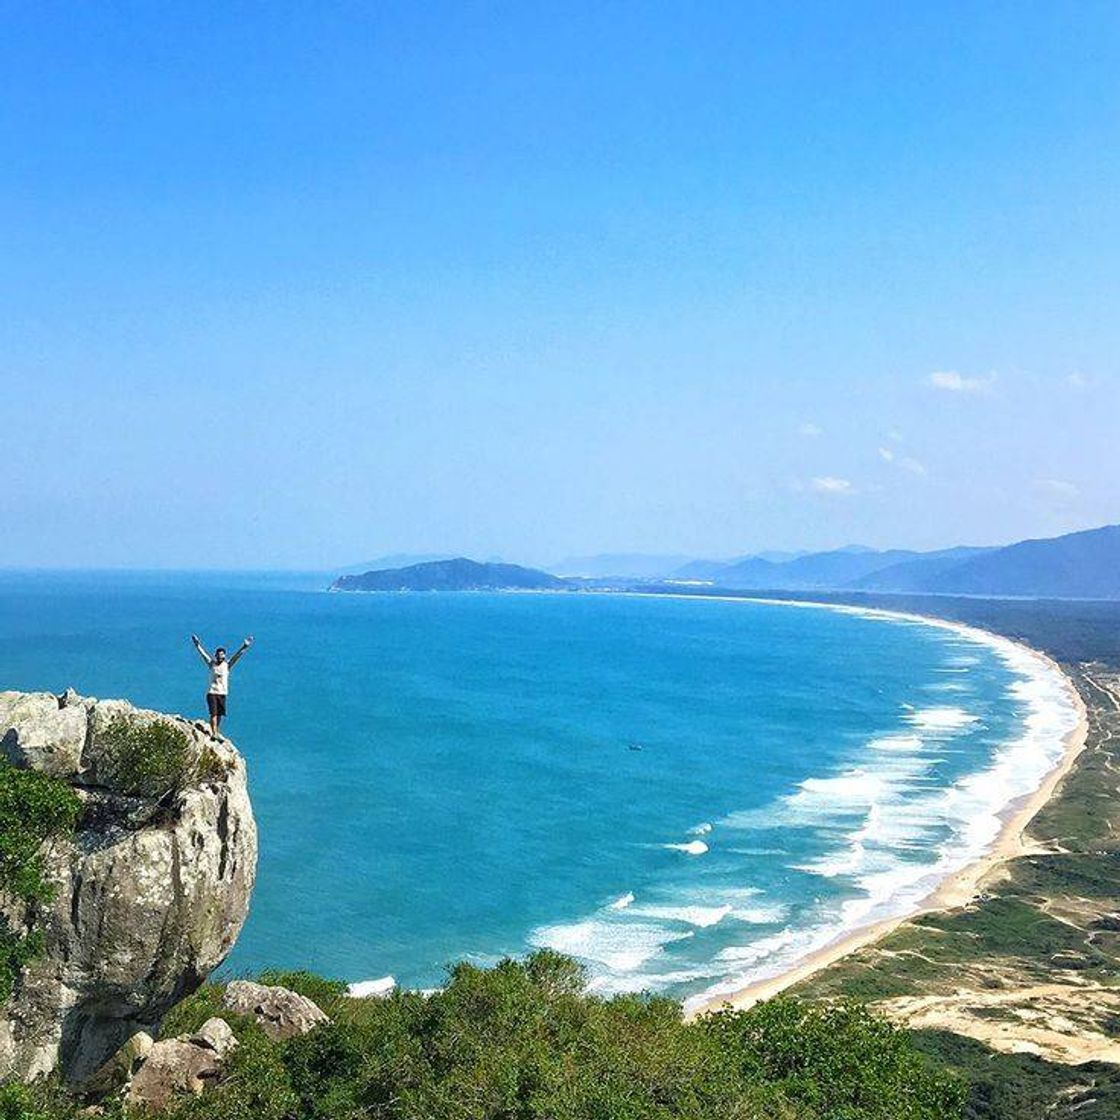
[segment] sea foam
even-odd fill
[[[863,812],[862,821],[846,835],[844,845],[796,868],[827,879],[846,880],[859,894],[842,902],[834,919],[817,920],[720,951],[719,959],[735,967],[734,972],[687,1002],[697,1005],[778,973],[854,928],[911,910],[944,879],[982,854],[998,836],[1005,806],[1035,790],[1064,754],[1065,740],[1079,719],[1065,678],[1056,667],[1026,648],[999,637],[968,630],[969,641],[989,646],[1016,676],[1007,693],[1022,710],[1019,735],[997,749],[984,769],[963,776],[948,787],[921,789],[920,772],[904,763],[945,748],[947,741],[975,726],[979,718],[963,708],[950,706],[907,710],[902,718],[916,734],[890,734],[870,741],[868,748],[905,761],[894,773],[857,768],[835,776],[807,779],[777,807],[729,816],[723,823],[736,827],[753,827],[781,812],[788,823],[827,816],[826,800],[835,819]],[[980,659],[964,654],[953,659],[948,670],[967,673]],[[902,856],[907,850],[931,851],[933,859],[922,863]]]
[[[617,972],[630,972],[658,956],[667,945],[693,936],[692,932],[676,930],[652,922],[630,921],[615,921],[604,917],[540,927],[531,934],[530,941],[537,948],[548,948],[582,960],[597,963]]]

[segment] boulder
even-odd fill
[[[310,999],[281,986],[268,986],[238,979],[227,986],[224,998],[224,1006],[231,1011],[246,1015],[252,1015],[268,1037],[278,1041],[307,1033],[318,1025],[331,1022],[329,1017]]]
[[[239,1044],[232,1030],[226,1021],[216,1016],[206,1021],[195,1034],[189,1037],[191,1042],[209,1049],[215,1053],[222,1060],[226,1059]]]
[[[0,895],[0,924],[20,936],[33,931],[42,935],[44,951],[24,969],[0,1018],[0,1077],[32,1078],[56,1071],[71,1085],[85,1081],[139,1031],[153,1032],[167,1009],[196,989],[230,952],[247,914],[257,858],[256,828],[248,796],[245,761],[228,741],[215,742],[184,719],[136,709],[122,701],[0,692],[0,741],[5,756],[17,766],[42,770],[70,780],[83,800],[83,814],[74,836],[53,842],[43,854],[52,900],[32,905]],[[137,721],[170,720],[183,730],[206,775],[153,800],[115,789],[98,731],[120,714]]]
[[[149,1055],[132,1079],[125,1096],[127,1104],[157,1111],[164,1109],[175,1096],[200,1094],[207,1085],[216,1082],[221,1073],[222,1059],[211,1049],[183,1037],[155,1042]]]
[[[18,767],[40,770],[59,777],[71,779],[79,773],[86,744],[88,723],[88,707],[67,694],[60,698],[48,693],[0,692],[0,747],[8,760]]]

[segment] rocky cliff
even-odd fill
[[[37,948],[30,962],[16,974],[11,995],[0,1011],[0,1077],[32,1078],[57,1069],[72,1083],[87,1077],[139,1030],[152,1030],[170,1006],[195,989],[231,950],[246,916],[256,868],[256,828],[248,796],[244,760],[228,741],[212,742],[202,728],[181,718],[135,709],[130,704],[65,694],[0,692],[0,766],[42,771],[69,785],[81,801],[76,828],[50,840],[42,850],[43,899],[0,891],[0,931],[9,938],[34,937]]]

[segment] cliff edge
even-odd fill
[[[87,1078],[138,1030],[152,1031],[171,1006],[194,990],[230,952],[247,914],[256,868],[257,838],[242,757],[228,741],[212,742],[202,728],[180,717],[137,709],[124,701],[95,699],[67,694],[0,692],[0,764],[9,815],[27,813],[12,790],[21,782],[51,789],[72,804],[68,827],[45,838],[34,856],[0,881],[0,939],[21,950],[4,981],[9,998],[0,1007],[0,1077],[31,1079],[56,1070],[71,1084]],[[41,880],[28,890],[28,873]],[[40,791],[25,804],[38,805]]]

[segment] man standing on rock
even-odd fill
[[[204,648],[198,636],[191,634],[191,640],[200,656],[210,671],[209,685],[206,696],[210,725],[211,739],[220,738],[220,721],[226,714],[228,691],[229,671],[250,647],[254,641],[252,636],[246,637],[238,650],[227,660],[225,647],[218,647],[212,657]]]

